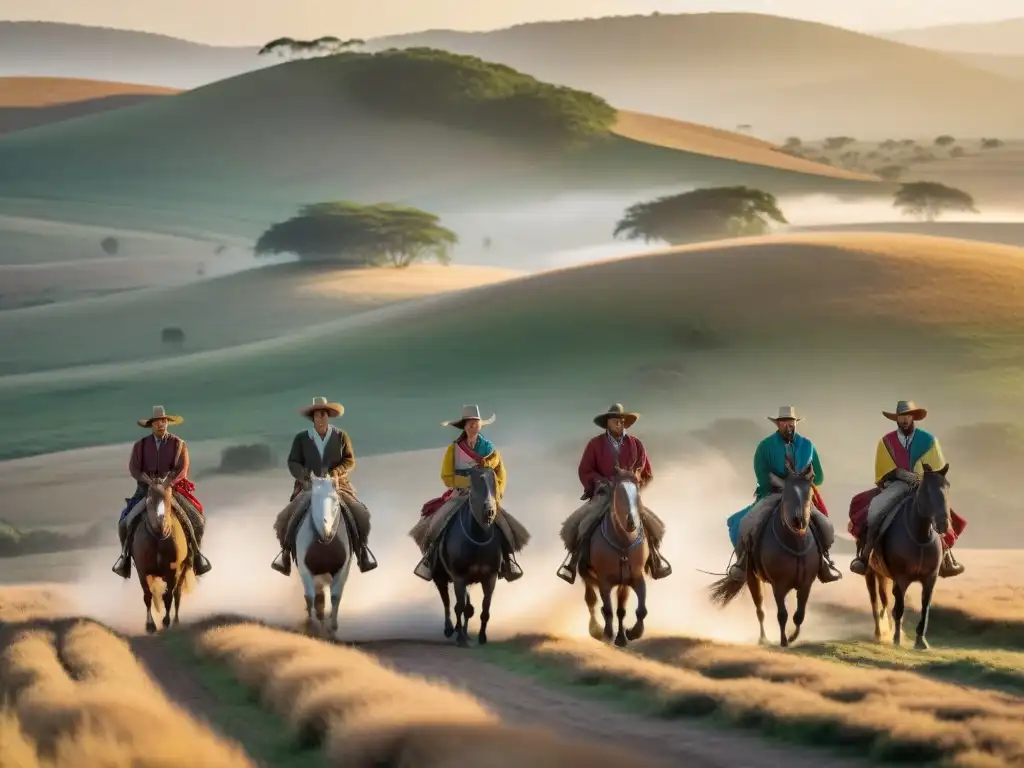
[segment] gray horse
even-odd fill
[[[470,492],[465,503],[452,517],[442,534],[433,568],[433,580],[440,594],[445,613],[444,635],[449,638],[455,633],[458,647],[468,647],[468,621],[474,616],[474,608],[469,599],[468,585],[480,583],[483,591],[478,642],[484,645],[487,641],[486,629],[490,616],[491,602],[503,556],[501,531],[494,525],[498,511],[495,473],[488,467],[474,467],[469,470]],[[456,623],[452,623],[448,583],[454,584]]]
[[[323,632],[325,624],[325,593],[329,586],[331,599],[330,631],[337,631],[339,607],[352,563],[352,547],[347,526],[342,518],[341,501],[331,478],[313,476],[311,480],[311,495],[309,505],[296,535],[296,562],[304,590],[307,618],[307,630],[314,630],[313,610]]]
[[[929,647],[925,637],[929,618],[930,606],[943,555],[941,536],[949,530],[951,519],[946,476],[949,468],[948,464],[936,471],[925,463],[922,480],[915,494],[902,502],[878,539],[865,578],[870,597],[875,626],[875,638],[881,642],[881,620],[886,615],[888,590],[891,580],[894,605],[888,622],[893,632],[893,645],[900,646],[906,592],[911,583],[921,583],[921,617],[916,629],[915,650],[925,650]]]
[[[798,638],[812,586],[817,578],[821,561],[821,551],[810,526],[811,509],[813,494],[813,467],[809,465],[801,472],[792,472],[784,479],[780,502],[768,517],[761,531],[757,532],[751,557],[748,562],[746,581],[737,581],[727,576],[711,585],[709,595],[711,602],[723,607],[733,600],[745,586],[749,588],[755,607],[760,627],[759,644],[768,642],[764,626],[763,582],[767,581],[772,586],[780,630],[780,646],[786,647]],[[797,606],[793,618],[795,629],[787,639],[786,628],[789,616],[784,600],[793,589],[797,594]]]

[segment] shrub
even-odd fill
[[[260,443],[229,446],[222,451],[220,464],[218,468],[219,472],[230,474],[261,471],[275,467],[274,455],[269,445]]]

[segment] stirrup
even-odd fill
[[[425,556],[421,560],[414,569],[413,574],[426,581],[433,581],[433,568]]]
[[[200,552],[196,552],[193,562],[193,571],[196,576],[202,576],[209,572],[212,568],[210,561]]]
[[[270,567],[274,570],[286,576],[290,576],[290,555],[289,557],[283,549],[272,562]]]
[[[358,560],[358,566],[361,572],[368,572],[378,567],[378,563],[375,557],[369,549],[370,548],[364,546],[360,550]]]

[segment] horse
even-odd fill
[[[305,628],[311,632],[314,627],[313,614],[314,608],[321,632],[325,629],[325,593],[329,584],[331,600],[330,630],[337,631],[339,606],[352,563],[352,546],[348,529],[342,518],[341,501],[331,477],[312,476],[309,506],[297,531],[295,542],[295,561],[303,585],[307,615]]]
[[[647,586],[644,571],[650,552],[641,517],[642,504],[635,473],[618,468],[608,490],[610,497],[610,507],[590,536],[588,563],[579,570],[585,586],[585,601],[589,611],[589,632],[592,637],[607,642],[614,638],[615,646],[624,647],[628,642],[642,638],[647,610],[646,604]],[[627,630],[623,626],[630,589],[637,596],[636,623]],[[612,588],[617,588],[617,632],[613,633],[611,594]],[[603,630],[594,614],[599,594],[602,604]]]
[[[821,553],[816,538],[810,530],[810,523],[814,474],[812,465],[808,465],[802,472],[790,472],[782,484],[782,497],[769,516],[762,533],[758,533],[748,560],[745,581],[736,581],[727,576],[711,585],[709,592],[711,602],[723,607],[733,600],[745,587],[749,588],[760,627],[759,645],[768,643],[764,626],[763,585],[765,581],[771,585],[777,609],[781,647],[787,647],[799,637],[811,589],[818,575],[821,559]],[[787,595],[794,590],[797,594],[797,607],[793,616],[794,632],[787,638],[786,629],[789,618],[786,602]]]
[[[901,503],[888,526],[878,538],[865,578],[870,598],[875,626],[875,639],[881,643],[881,619],[885,617],[888,605],[887,592],[891,581],[894,604],[889,620],[889,627],[893,634],[893,645],[900,647],[906,592],[911,583],[921,583],[921,616],[916,629],[915,650],[927,650],[929,646],[925,638],[933,593],[943,556],[941,536],[949,530],[951,519],[948,495],[950,485],[946,479],[949,463],[937,471],[925,463],[921,482],[915,494]]]
[[[467,470],[470,484],[468,497],[446,526],[441,536],[433,573],[433,580],[440,595],[445,614],[444,634],[447,639],[456,634],[456,644],[464,649],[469,646],[468,623],[474,614],[474,607],[470,601],[468,585],[480,584],[483,592],[478,643],[482,645],[486,644],[491,602],[503,556],[501,534],[495,525],[499,507],[496,495],[496,481],[494,471],[484,465]],[[452,623],[448,583],[454,584],[456,622]]]
[[[133,539],[131,553],[142,589],[146,612],[146,631],[151,634],[157,631],[153,613],[154,597],[161,597],[159,587],[162,582],[163,613],[162,626],[166,629],[172,624],[171,607],[173,601],[173,624],[178,625],[181,596],[192,589],[194,577],[193,554],[181,522],[173,511],[173,488],[169,481],[173,473],[169,473],[150,483],[145,500],[145,518],[140,523]]]

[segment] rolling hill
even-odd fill
[[[0,76],[78,77],[103,81],[132,81],[180,89],[191,88],[277,63],[275,59],[257,56],[257,47],[215,47],[157,34],[128,30],[49,22],[20,22],[0,21]]]
[[[11,132],[94,113],[140,104],[150,99],[177,93],[176,89],[137,84],[69,78],[43,77],[0,77],[0,134]]]
[[[911,45],[943,51],[1008,56],[1024,56],[1024,17],[987,22],[954,24],[890,31],[880,35],[889,39]]]
[[[860,193],[876,189],[865,177],[791,158],[740,137],[717,136],[717,158],[708,154],[709,136],[701,136],[693,151],[682,151],[681,127],[668,147],[643,141],[644,126],[632,119],[633,137],[613,135],[586,147],[572,149],[522,141],[465,125],[443,124],[430,114],[384,112],[366,105],[344,89],[349,70],[368,58],[341,56],[282,64],[118,112],[110,112],[0,137],[0,211],[7,214],[164,231],[201,230],[255,238],[269,223],[291,215],[299,204],[319,200],[389,201],[415,204],[439,214],[462,235],[466,231],[457,215],[480,218],[477,212],[562,195],[592,196],[608,190],[619,193],[713,183],[745,183],[776,191],[826,191]],[[579,233],[575,240],[606,241],[610,236],[610,223],[601,221],[600,229]],[[480,233],[496,236],[522,231],[519,222],[512,231]]]
[[[526,24],[485,33],[468,33],[440,30],[372,40],[372,47],[431,46],[476,55],[521,69],[541,79],[601,93],[619,107],[728,128],[747,123],[758,136],[779,140],[787,136],[847,135],[881,139],[893,136],[931,136],[943,132],[969,136],[1024,136],[1024,84],[967,65],[947,55],[825,25],[762,14],[708,13],[700,14],[633,16]]]
[[[8,457],[124,440],[120,412],[162,402],[190,413],[188,435],[195,439],[231,436],[241,413],[261,413],[258,430],[279,436],[291,429],[295,404],[309,400],[309,390],[337,392],[347,406],[346,427],[361,432],[362,452],[423,447],[437,440],[435,415],[468,398],[502,414],[498,435],[526,434],[539,424],[587,423],[595,402],[622,400],[661,414],[659,429],[698,428],[714,417],[772,411],[780,400],[822,413],[875,407],[907,392],[924,391],[932,408],[971,423],[1006,414],[999,409],[1016,398],[1024,371],[1024,325],[1018,304],[1024,285],[1024,249],[913,235],[828,233],[754,238],[699,245],[547,273],[360,314],[259,343],[147,363],[106,365],[0,378],[0,456]],[[912,351],[914,365],[898,355],[880,356],[880,347]],[[475,371],[469,386],[465,374],[464,359]],[[605,293],[614,287],[615,306],[610,310]]]

